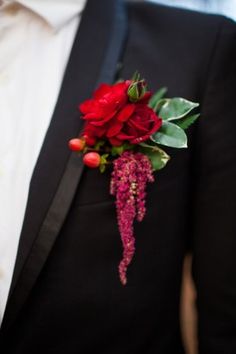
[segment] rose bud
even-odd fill
[[[69,148],[73,151],[77,151],[78,152],[83,150],[85,145],[85,141],[83,139],[75,138],[70,140],[68,146],[69,144]]]
[[[86,153],[83,158],[83,161],[85,165],[91,168],[97,168],[100,164],[101,159],[100,155],[96,152],[88,152],[90,153]]]

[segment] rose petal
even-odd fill
[[[86,120],[97,120],[101,118],[101,114],[98,112],[94,113],[96,112],[91,112],[93,113],[88,113],[83,116],[83,119]]]
[[[148,104],[149,101],[152,95],[153,94],[149,91],[147,91],[142,98],[138,101],[139,103]]]
[[[83,137],[85,140],[87,145],[90,146],[94,146],[96,142],[96,138],[91,136],[86,135],[85,133],[83,136]]]
[[[155,122],[155,123],[150,131],[146,134],[145,134],[142,136],[137,137],[131,140],[130,139],[131,144],[138,144],[144,141],[145,141],[150,138],[151,135],[155,132],[159,130],[162,124],[162,118],[161,120],[158,116]]]
[[[123,126],[123,123],[118,121],[113,121],[115,122],[111,122],[110,128],[109,128],[107,133],[107,137],[110,138],[115,136],[119,133]]]
[[[130,119],[128,123],[128,125],[138,131],[145,132],[147,132],[150,128],[150,122],[149,124],[149,128],[148,130],[148,126],[144,126],[147,124],[143,125],[145,124],[142,124],[141,118],[140,121],[134,120],[135,119]]]
[[[129,140],[134,138],[136,136],[134,135],[129,135],[124,132],[120,132],[117,136],[118,139],[123,140]]]
[[[94,107],[95,101],[92,99],[90,99],[85,101],[79,105],[79,110],[82,112],[80,113],[86,114],[94,111]]]
[[[115,137],[111,137],[110,139],[109,137],[109,141],[112,146],[121,146],[123,143],[124,142],[120,140]]]
[[[108,93],[110,93],[111,89],[111,86],[107,84],[103,84],[105,83],[101,84],[98,88],[94,93],[94,97],[95,99],[99,99],[101,98]]]
[[[122,121],[120,122],[124,122],[128,120],[133,113],[135,109],[135,104],[127,104],[117,115],[117,120]]]
[[[101,126],[103,125],[113,118],[116,113],[116,111],[114,111],[112,112],[103,118],[98,121],[94,121],[90,123],[93,124],[95,126]]]

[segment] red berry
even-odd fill
[[[68,146],[69,144],[69,148],[73,151],[77,151],[78,152],[83,150],[85,145],[85,141],[81,139],[77,138],[75,138],[70,140]]]
[[[96,152],[88,152],[90,153],[86,153],[83,158],[83,161],[85,165],[91,168],[97,168],[100,164],[101,159],[100,155]]]

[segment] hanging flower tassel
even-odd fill
[[[133,258],[135,250],[135,246],[134,229],[133,225],[135,218],[139,221],[142,221],[146,211],[145,202],[147,182],[153,182],[154,180],[153,172],[151,163],[148,157],[141,153],[135,153],[130,151],[126,151],[118,158],[113,161],[113,166],[114,168],[112,173],[110,193],[116,197],[116,205],[118,225],[123,247],[123,258],[119,265],[119,274],[122,285],[126,285],[127,281],[127,269]]]

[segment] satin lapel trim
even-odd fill
[[[69,154],[66,142],[80,131],[81,126],[76,108],[77,104],[87,98],[100,82],[113,82],[117,69],[117,65],[123,49],[126,37],[127,23],[124,10],[121,3],[115,0],[106,0],[102,2],[95,0],[89,0],[83,16],[78,34],[76,38],[57,105],[41,152],[32,179],[25,219],[22,231],[18,255],[9,298],[2,326],[3,331],[8,329],[10,325],[14,322],[27,299],[45,263],[62,226],[68,212],[81,177],[83,170],[82,160],[75,154]],[[92,54],[89,59],[86,53]],[[77,88],[73,85],[77,81]]]

